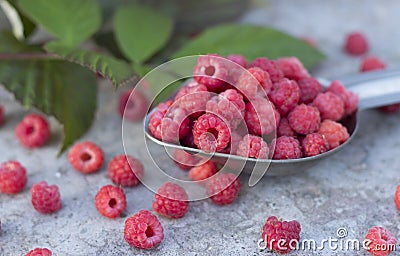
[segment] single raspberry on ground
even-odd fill
[[[285,115],[291,111],[292,109],[296,107],[299,101],[300,97],[300,88],[295,81],[284,78],[278,82],[273,85],[272,89],[268,95],[270,99],[274,104],[278,110],[281,115]]]
[[[182,187],[175,183],[167,182],[160,187],[155,195],[155,200],[153,203],[153,210],[159,214],[166,217],[175,219],[183,217],[187,213],[189,205],[187,192]]]
[[[124,229],[124,238],[127,243],[132,246],[142,249],[150,249],[160,244],[164,238],[164,233],[163,228],[157,217],[150,212],[146,210],[142,210],[136,214],[126,219]]]
[[[383,112],[389,114],[397,113],[400,109],[400,105],[398,102],[397,104],[387,105],[388,106],[379,107],[378,109]]]
[[[271,151],[274,149],[272,158],[276,160],[301,158],[302,157],[302,153],[300,143],[296,138],[288,136],[281,136],[271,142]]]
[[[289,221],[278,220],[278,218],[274,216],[270,216],[267,220],[263,227],[262,234],[262,238],[264,241],[267,248],[274,251],[282,254],[286,254],[295,249],[300,239],[301,226],[299,222],[295,220]]]
[[[232,129],[236,129],[241,122],[242,122],[244,118],[245,106],[242,95],[233,89],[229,89],[216,96],[212,97],[207,103],[206,107],[207,113],[211,113],[216,115],[221,118],[228,123]]]
[[[344,44],[344,48],[346,52],[352,55],[360,55],[364,54],[368,51],[368,47],[369,48],[367,39],[365,35],[360,32],[352,32],[348,34],[347,33]]]
[[[126,208],[126,197],[123,189],[119,187],[111,185],[105,185],[98,191],[95,197],[95,205],[99,213],[104,216],[110,218],[117,218]]]
[[[16,126],[15,131],[16,136],[20,142],[20,143],[29,148],[41,147],[47,142],[50,137],[50,130],[49,125],[47,121],[43,116],[36,114],[30,114],[25,116],[21,122]]]
[[[206,191],[212,202],[218,205],[222,205],[231,204],[237,197],[241,186],[239,180],[235,174],[229,173],[219,173],[211,178],[206,184]]]
[[[395,251],[397,242],[395,236],[388,230],[382,227],[375,226],[370,229],[369,230],[365,238],[366,241],[368,241],[368,244],[366,244],[368,252],[372,254],[374,256],[385,256],[389,255],[392,251]]]
[[[115,157],[109,162],[108,167],[108,175],[112,181],[114,183],[118,185],[129,187],[135,186],[139,184],[144,172],[143,166],[140,160],[128,155],[120,155]]]
[[[291,128],[288,121],[286,117],[282,117],[279,123],[279,125],[277,131],[277,137],[285,136],[289,136],[294,137],[297,135],[295,131]]]
[[[305,135],[317,131],[320,125],[321,120],[320,119],[320,115],[319,111],[316,107],[310,106],[303,104],[297,106],[289,113],[288,117],[288,121],[291,128],[297,133]]]
[[[142,92],[137,89],[132,89],[124,92],[120,94],[118,109],[121,116],[129,120],[134,121],[138,121],[144,118],[147,112],[149,106],[149,102]]]
[[[286,57],[284,58],[280,58],[276,60],[276,63],[279,68],[283,73],[284,77],[291,79],[296,80],[296,81],[304,78],[310,77],[310,75],[299,59],[295,57]]]
[[[68,159],[73,168],[80,172],[85,174],[94,172],[98,170],[102,166],[104,158],[104,154],[102,150],[99,146],[94,143],[89,141],[81,142],[75,144],[70,150],[68,155]]]
[[[189,177],[194,181],[198,181],[206,179],[214,175],[217,171],[217,167],[215,163],[209,160],[204,163],[196,166],[190,169],[189,173]]]
[[[227,56],[227,59],[236,63],[245,68],[247,67],[247,62],[246,58],[242,55],[236,54],[231,54]]]
[[[382,60],[375,56],[366,56],[362,61],[360,65],[359,71],[361,72],[365,72],[369,71],[385,69],[386,67],[386,65]]]
[[[344,103],[341,97],[329,91],[324,93],[319,93],[312,103],[312,105],[318,108],[322,120],[328,119],[330,120],[337,121],[341,119],[344,115]]]
[[[236,154],[240,156],[254,158],[258,158],[263,159],[268,158],[269,154],[269,148],[267,142],[264,141],[261,137],[253,135],[248,134],[243,137],[243,138],[239,143],[236,153]]]
[[[261,97],[257,97],[246,104],[246,109],[244,118],[248,129],[248,132],[252,134],[259,135],[259,136],[272,133],[277,127],[280,121],[280,114],[276,109],[273,104],[266,99]]]
[[[180,89],[175,97],[175,101],[178,106],[186,111],[190,115],[195,115],[200,112],[204,112],[206,109],[206,104],[209,99],[211,95],[208,91],[207,87],[205,85],[198,83],[194,80],[192,80],[185,86]]]
[[[307,104],[312,102],[318,94],[322,92],[323,91],[323,87],[321,85],[318,81],[318,80],[312,77],[307,77],[309,78],[303,78],[297,81],[298,85],[300,89],[300,98],[299,103],[303,103]]]
[[[2,105],[0,105],[0,126],[3,124],[4,120],[4,109]]]
[[[7,194],[17,194],[23,190],[27,183],[27,179],[26,170],[19,162],[15,161],[8,161],[0,164],[0,192]]]
[[[52,252],[49,249],[45,248],[36,248],[34,249],[29,251],[25,256],[52,256]]]
[[[246,99],[252,99],[258,96],[263,97],[268,94],[272,87],[272,83],[269,76],[268,72],[265,71],[258,67],[253,67],[248,69],[247,68],[247,72],[242,72],[240,76],[236,85],[237,89],[244,95]]]
[[[329,146],[328,142],[324,136],[318,133],[307,134],[306,137],[301,141],[303,155],[306,157],[314,156],[325,152],[329,150]]]
[[[258,57],[260,58],[256,58],[249,66],[250,68],[253,67],[258,67],[267,72],[269,75],[272,82],[275,83],[279,81],[284,77],[282,72],[276,64],[276,61],[272,60],[267,59],[269,58],[262,57]]]
[[[334,80],[327,89],[327,92],[331,92],[337,95],[343,100],[344,104],[344,115],[348,115],[353,113],[353,112],[357,110],[359,101],[358,95],[346,89],[343,84],[339,81],[338,80]]]
[[[321,124],[319,128],[318,133],[324,136],[327,141],[329,145],[329,148],[332,149],[337,147],[341,144],[348,140],[349,136],[349,134],[346,127],[339,123],[331,120],[324,120]]]
[[[227,60],[221,57],[216,54],[207,54],[209,55],[200,56],[195,67],[193,71],[193,76],[195,80],[199,83],[204,84],[211,91],[217,91],[224,85],[226,80],[228,76]]]
[[[223,120],[216,116],[212,114],[205,114],[199,117],[193,128],[194,141],[198,148],[206,152],[219,152],[228,146],[231,138],[229,128]]]
[[[398,210],[400,211],[400,185],[398,185],[396,189],[395,196],[394,198],[395,204]]]
[[[34,209],[41,213],[46,214],[53,213],[61,209],[62,203],[59,191],[58,186],[54,185],[49,186],[46,181],[42,181],[37,183],[32,186],[30,190],[31,194],[31,201]]]

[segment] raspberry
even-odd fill
[[[347,53],[353,55],[361,55],[367,52],[369,47],[368,48],[368,43],[366,38],[365,35],[359,32],[352,32],[348,34],[347,33],[344,44],[344,48]]]
[[[230,131],[227,125],[218,117],[212,114],[205,114],[199,117],[193,128],[194,141],[198,148],[206,152],[220,152],[229,145],[230,139]]]
[[[344,113],[344,103],[342,99],[337,95],[331,92],[327,92],[323,93],[319,93],[313,102],[313,106],[317,107],[320,113],[322,121],[323,120],[327,119],[335,121],[339,120],[343,117]]]
[[[388,230],[382,227],[375,226],[370,229],[369,230],[365,238],[366,241],[368,241],[367,248],[368,252],[370,253],[374,256],[384,256],[388,255],[393,251],[396,249],[396,244],[397,242],[395,236]]]
[[[343,100],[344,104],[344,115],[348,115],[352,113],[357,110],[359,100],[358,96],[354,93],[347,90],[340,81],[336,80],[335,79],[327,89],[327,92],[331,92],[337,95]]]
[[[202,164],[196,166],[190,169],[189,173],[189,177],[194,181],[198,181],[206,179],[214,175],[217,171],[217,167],[215,163],[209,160]]]
[[[124,229],[124,238],[129,245],[142,249],[150,249],[160,244],[164,238],[164,234],[163,227],[155,215],[146,210],[142,210],[136,214],[126,219]]]
[[[272,82],[271,82],[269,74],[265,71],[258,67],[254,67],[247,69],[247,72],[243,72],[239,78],[236,86],[239,91],[248,99],[252,99],[258,96],[258,95],[262,97],[266,95],[270,91],[272,87]]]
[[[215,54],[207,54],[209,55],[200,56],[196,65],[193,71],[193,76],[195,80],[199,83],[206,85],[209,90],[212,91],[218,90],[222,86],[224,85],[228,75],[228,70],[226,66],[227,64],[225,59]]]
[[[126,208],[126,197],[124,192],[122,188],[116,186],[110,185],[105,185],[98,191],[95,197],[95,205],[99,213],[104,216],[110,218],[117,218]]]
[[[189,114],[194,114],[198,112],[204,112],[206,109],[206,104],[210,97],[210,93],[208,91],[206,85],[197,83],[194,79],[185,86],[180,89],[175,97],[175,101],[178,106],[183,109]]]
[[[212,202],[218,205],[222,205],[231,204],[237,197],[241,186],[239,180],[235,174],[229,173],[219,173],[211,178],[206,184],[206,191]]]
[[[274,84],[271,91],[268,95],[270,99],[275,105],[281,115],[285,115],[289,112],[294,108],[295,108],[299,101],[300,97],[300,89],[295,81],[284,78],[280,81]]]
[[[269,134],[275,130],[278,125],[280,121],[280,116],[279,112],[275,109],[274,105],[269,102],[268,99],[257,97],[246,104],[246,109],[244,118],[248,129],[249,133],[261,136],[265,134]]]
[[[308,78],[304,78],[297,81],[298,85],[300,89],[300,98],[299,102],[307,104],[312,102],[318,94],[322,92],[323,88],[319,82],[315,78],[309,77]]]
[[[253,135],[248,134],[243,137],[243,138],[239,143],[238,148],[236,152],[236,154],[240,156],[254,158],[258,158],[263,159],[268,158],[269,154],[269,148],[266,142],[260,137]]]
[[[70,150],[68,155],[68,159],[73,168],[80,172],[85,174],[94,172],[98,170],[103,165],[104,155],[102,150],[99,146],[94,143],[89,141],[84,142],[76,143]]]
[[[284,77],[295,80],[299,80],[301,79],[310,77],[310,75],[298,58],[294,57],[287,57],[283,58],[276,59],[276,63],[279,68],[283,73]]]
[[[288,121],[291,128],[297,133],[305,135],[317,131],[320,125],[321,120],[320,119],[320,114],[317,108],[312,106],[304,105],[306,104],[302,104],[297,106],[289,113],[288,117]]]
[[[385,63],[378,58],[374,56],[367,56],[369,57],[365,57],[362,61],[359,70],[361,72],[365,72],[369,71],[385,69],[386,67]]]
[[[140,182],[140,180],[143,176],[143,166],[141,162],[137,159],[131,156],[127,155],[120,155],[115,157],[109,162],[108,167],[108,174],[113,183],[123,186],[130,187],[137,186]]]
[[[398,185],[396,189],[395,196],[394,198],[395,204],[398,210],[400,211],[400,185]]]
[[[8,194],[17,194],[23,190],[27,183],[26,169],[17,161],[9,161],[1,164],[0,167],[0,192]]]
[[[390,114],[397,113],[399,111],[400,107],[400,103],[396,103],[398,104],[393,104],[377,108],[381,111],[385,113]]]
[[[277,135],[278,137],[285,136],[290,136],[294,137],[296,136],[296,132],[291,128],[287,119],[288,118],[282,117],[279,123],[279,125],[277,131]]]
[[[273,152],[273,159],[279,160],[286,159],[292,159],[301,158],[302,154],[300,143],[296,138],[288,136],[281,136],[274,140],[273,141],[270,146],[271,146],[271,152],[273,148],[273,145],[275,145],[275,148]]]
[[[0,126],[3,124],[4,120],[4,110],[2,105],[0,105]]]
[[[236,129],[237,127],[243,120],[244,113],[245,109],[245,104],[242,95],[237,92],[237,91],[233,89],[229,89],[216,96],[212,97],[207,103],[206,108],[207,112],[214,114],[221,118],[225,121],[230,124],[231,128]]]
[[[295,220],[289,221],[278,220],[276,216],[270,216],[267,220],[263,227],[262,233],[262,237],[268,249],[272,250],[279,253],[284,254],[289,253],[298,243],[300,239],[300,235],[301,227],[299,222]]]
[[[43,214],[48,214],[53,213],[61,209],[62,204],[59,191],[58,186],[54,185],[49,186],[46,181],[42,181],[37,183],[32,186],[30,190],[31,194],[31,201],[34,209]]]
[[[138,121],[144,118],[147,112],[149,106],[149,102],[147,98],[137,89],[131,89],[120,94],[118,109],[121,116],[129,120],[134,121]]]
[[[274,83],[279,81],[284,77],[282,72],[276,64],[276,62],[267,58],[263,57],[258,57],[260,58],[256,58],[249,66],[250,68],[253,67],[258,67],[265,71],[269,74],[271,81]]]
[[[306,137],[301,141],[303,155],[306,157],[314,156],[325,152],[329,150],[329,145],[325,137],[318,133],[307,134]]]
[[[236,54],[232,54],[227,56],[227,59],[236,63],[245,68],[247,67],[247,62],[246,58],[242,55]]]
[[[187,213],[189,204],[188,200],[188,196],[185,190],[180,186],[174,183],[168,182],[160,187],[155,195],[155,200],[153,203],[153,207],[154,211],[161,215],[166,217],[175,219],[183,217]]]
[[[238,146],[243,137],[238,133],[236,132],[232,132],[231,135],[231,139],[230,143],[228,147],[221,151],[221,153],[230,154],[236,154]]]
[[[49,249],[45,248],[36,248],[34,249],[29,251],[25,256],[52,256],[52,252]]]
[[[190,132],[189,125],[189,120],[184,109],[175,106],[171,106],[173,102],[167,101],[167,102],[158,104],[156,111],[150,116],[149,129],[153,136],[164,141],[171,142],[177,142],[181,138],[185,136]]]
[[[318,131],[319,134],[323,135],[326,139],[329,145],[329,149],[332,149],[337,147],[341,144],[348,140],[349,136],[347,129],[342,125],[341,124],[331,120],[324,120],[321,124]]]
[[[49,125],[46,119],[40,115],[34,114],[30,114],[25,116],[21,122],[16,126],[15,131],[16,136],[20,142],[20,143],[29,148],[41,147],[47,142],[50,137],[50,132]]]
[[[184,170],[189,170],[197,164],[200,160],[201,159],[183,150],[175,149],[174,153],[173,154],[173,160],[177,166]]]

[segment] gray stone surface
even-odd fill
[[[374,225],[381,225],[392,231],[396,237],[400,238],[400,216],[393,203],[393,194],[399,181],[400,153],[400,115],[385,115],[373,110],[362,113],[360,132],[346,149],[304,173],[289,177],[265,178],[251,189],[247,185],[247,176],[241,177],[243,186],[238,199],[234,204],[218,208],[206,200],[191,203],[188,214],[181,220],[160,219],[165,231],[165,238],[160,246],[150,251],[141,251],[130,247],[123,240],[124,217],[114,220],[109,220],[100,216],[94,206],[93,199],[99,187],[110,182],[106,174],[106,165],[97,173],[85,176],[71,169],[64,154],[57,159],[57,152],[61,137],[60,126],[52,120],[53,136],[49,144],[39,150],[28,150],[21,147],[14,137],[13,129],[26,112],[4,90],[0,90],[0,100],[6,109],[6,124],[0,128],[0,162],[17,158],[28,170],[28,186],[23,192],[15,196],[0,195],[0,217],[2,224],[0,239],[0,255],[21,255],[35,247],[48,247],[57,255],[268,255],[267,251],[259,252],[257,245],[265,219],[270,215],[299,220],[302,226],[301,239],[315,239],[318,245],[324,239],[337,238],[336,232],[337,228],[346,228],[349,234],[343,239],[363,239],[368,228]],[[348,57],[341,50],[344,33],[359,28],[368,35],[371,45],[371,54],[376,54],[394,68],[400,65],[400,55],[398,25],[400,6],[396,0],[376,1],[300,1],[276,0],[266,2],[258,0],[258,9],[251,11],[243,18],[244,22],[272,25],[297,36],[311,36],[329,57],[315,70],[314,74],[331,78],[357,72],[360,58]],[[121,135],[121,119],[115,112],[116,98],[110,85],[102,82],[98,99],[101,103],[93,127],[83,139],[96,141],[105,151],[107,163],[114,155],[123,153]],[[42,215],[34,211],[30,203],[29,188],[41,179],[60,186],[63,203],[63,209],[54,215]],[[128,206],[124,214],[128,216],[142,209],[150,209],[154,194],[144,186],[126,189]],[[292,252],[292,255],[366,255],[365,251],[330,250],[327,246],[324,250]],[[142,145],[132,142],[134,155],[143,158],[146,169],[154,168]],[[136,136],[143,136],[141,124],[131,124]]]

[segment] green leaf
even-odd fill
[[[16,0],[12,0],[8,2],[16,9],[23,25],[24,30],[23,33],[25,37],[26,38],[30,36],[35,29],[36,27],[35,23],[33,23],[33,21],[21,12]]]
[[[123,53],[131,60],[139,64],[141,64],[161,49],[168,40],[171,34],[173,25],[171,18],[160,12],[140,5],[132,4],[132,5],[120,7],[116,12],[114,23],[114,28],[117,41]]]
[[[47,31],[61,40],[65,45],[72,46],[77,46],[91,36],[96,31],[99,29],[101,22],[100,10],[96,0],[47,0],[19,0],[18,4],[21,10],[29,16],[36,22],[43,26]]]
[[[241,54],[250,60],[262,56],[272,58],[276,58],[286,56],[296,56],[301,60],[306,68],[310,68],[324,58],[324,55],[317,49],[300,40],[277,30],[267,27],[252,25],[232,24],[213,27],[207,30],[189,43],[176,52],[173,56],[175,58],[183,56],[192,55],[213,53],[217,53],[223,56],[231,54]]]
[[[29,107],[34,106],[46,114],[55,116],[59,122],[63,124],[64,134],[63,143],[59,153],[61,153],[76,140],[82,136],[89,128],[93,120],[96,107],[97,88],[95,75],[88,70],[78,65],[61,60],[53,59],[40,50],[36,52],[22,52],[33,47],[28,47],[20,43],[15,44],[16,39],[12,39],[11,34],[7,33],[0,33],[0,83],[15,95],[16,99],[20,101],[24,106]]]
[[[59,44],[55,42],[51,42],[45,46],[46,50],[59,56],[66,60],[80,65],[86,67],[95,72],[99,72],[105,77],[111,80],[114,86],[117,87],[127,84],[137,82],[138,78],[137,74],[134,71],[129,64],[121,60],[102,54],[80,49],[70,48]]]

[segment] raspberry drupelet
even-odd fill
[[[318,108],[322,120],[328,119],[333,121],[337,121],[341,119],[344,115],[344,103],[342,99],[337,95],[331,92],[324,92],[326,93],[321,93],[317,95],[312,104],[314,106]]]
[[[274,83],[278,82],[284,77],[282,72],[279,68],[274,60],[269,60],[268,58],[262,57],[258,57],[260,58],[256,58],[253,62],[250,63],[249,67],[258,67],[265,71],[269,74],[271,81]]]
[[[136,214],[126,219],[124,227],[124,238],[127,243],[132,246],[137,248],[144,249],[150,249],[160,244],[164,238],[164,231],[162,226],[157,217],[150,212],[146,210],[142,210]]]
[[[58,186],[54,185],[49,186],[46,181],[42,181],[37,183],[32,186],[30,191],[31,193],[31,201],[34,209],[41,213],[46,214],[50,214],[55,212],[61,209],[62,205],[61,197],[59,191]]]
[[[277,138],[271,142],[270,147],[271,152],[273,152],[273,156],[272,158],[276,160],[301,158],[302,157],[302,153],[300,143],[296,138],[288,136],[282,136]]]
[[[126,197],[123,189],[119,187],[111,185],[105,185],[98,191],[95,197],[95,204],[96,208],[100,214],[106,217],[111,218],[115,218],[119,217],[122,212],[126,209]]]
[[[344,103],[344,116],[349,115],[353,113],[357,110],[359,101],[358,95],[346,89],[343,84],[339,81],[338,80],[334,80],[327,89],[328,90],[325,91],[334,93],[342,99]]]
[[[304,78],[297,81],[298,85],[300,89],[300,98],[299,103],[303,103],[308,104],[312,102],[318,94],[323,92],[323,88],[321,84],[319,83],[317,79],[310,77],[306,78]]]
[[[104,154],[102,150],[99,146],[94,143],[89,141],[81,142],[75,144],[70,150],[68,155],[68,159],[73,168],[78,171],[85,174],[92,173],[100,169],[103,163],[104,158]]]
[[[289,221],[278,220],[278,218],[274,216],[270,216],[267,220],[263,227],[262,232],[262,237],[268,249],[279,253],[284,254],[288,253],[295,248],[296,244],[298,244],[300,237],[301,227],[299,222],[295,220]]]
[[[243,137],[243,138],[239,143],[236,153],[236,154],[240,156],[254,158],[258,158],[263,159],[268,158],[269,154],[269,148],[267,142],[264,141],[261,137],[253,135],[248,134]]]
[[[231,173],[219,173],[214,176],[209,180],[207,181],[206,186],[206,191],[212,202],[218,205],[222,205],[231,204],[237,197],[241,186],[239,180],[235,174]]]
[[[7,194],[17,194],[23,190],[27,183],[27,179],[26,170],[19,162],[15,161],[8,161],[0,164],[0,192]]]
[[[206,107],[207,113],[211,113],[221,118],[229,124],[232,129],[236,129],[244,120],[245,104],[242,95],[237,92],[237,91],[233,89],[229,89],[212,98],[207,102]]]
[[[180,89],[175,97],[175,101],[178,106],[186,111],[190,115],[195,115],[199,113],[205,112],[206,108],[206,104],[209,99],[211,95],[208,91],[207,87],[204,85],[199,83],[194,80],[192,80],[185,86]]]
[[[188,196],[186,192],[182,187],[177,184],[171,182],[167,182],[160,187],[155,195],[155,199],[153,203],[153,210],[159,214],[166,217],[175,219],[183,217],[187,213],[189,205]]]
[[[310,77],[310,75],[299,59],[295,57],[287,57],[283,58],[276,59],[276,63],[278,67],[282,72],[284,76],[285,77],[290,79],[297,80],[296,81],[301,79]]]
[[[34,249],[29,251],[25,256],[52,256],[52,252],[49,249],[45,248],[36,248]]]
[[[147,112],[149,106],[149,102],[142,92],[137,89],[132,89],[124,92],[120,95],[118,108],[120,115],[128,120],[133,121],[138,121],[144,118]]]
[[[227,124],[221,119],[219,117],[212,114],[205,114],[199,117],[193,128],[194,141],[198,148],[206,152],[219,152],[228,146],[231,138],[229,128]]]
[[[201,164],[196,166],[190,169],[189,173],[189,177],[194,181],[200,181],[208,178],[214,175],[217,171],[217,167],[215,163],[209,160]]]
[[[252,99],[258,96],[263,97],[268,94],[272,87],[272,82],[271,82],[269,74],[265,71],[258,67],[253,67],[248,69],[247,68],[247,72],[243,72],[238,79],[237,85],[237,89],[244,95],[246,99]]]
[[[369,47],[367,39],[363,33],[359,32],[351,32],[346,35],[346,36],[344,44],[344,49],[348,54],[353,55],[361,55],[365,54],[368,50]]]
[[[15,134],[21,144],[28,148],[35,148],[43,146],[47,142],[50,137],[50,130],[49,125],[47,121],[43,116],[36,114],[30,114],[25,116],[21,122],[16,126],[15,130]]]
[[[368,241],[367,247],[367,251],[373,255],[374,256],[386,256],[396,249],[397,240],[396,239],[394,235],[388,230],[382,227],[376,226],[375,226],[370,229],[369,229],[367,234],[365,238],[366,241]]]
[[[216,54],[210,54],[204,55],[199,57],[196,65],[193,71],[193,76],[195,80],[199,83],[204,84],[211,91],[219,91],[221,87],[223,87],[228,76],[227,60],[223,58]]]
[[[346,128],[341,124],[337,122],[330,120],[327,119],[322,122],[319,128],[318,133],[324,136],[327,141],[329,145],[329,149],[333,149],[337,147],[341,144],[348,140],[349,136],[349,134]]]
[[[258,136],[269,134],[275,131],[280,121],[280,116],[281,116],[272,103],[266,99],[261,97],[257,97],[246,104],[246,109],[244,118],[247,126],[248,132],[255,135],[260,135]]]
[[[328,142],[325,137],[318,133],[307,134],[306,136],[302,141],[301,143],[303,155],[306,157],[314,156],[320,154],[321,154],[329,150],[329,146]]]
[[[126,187],[132,187],[137,185],[140,183],[140,179],[142,178],[144,173],[144,169],[142,163],[137,159],[131,156],[127,155],[118,155],[111,160],[108,165],[108,175],[113,183]]]
[[[305,135],[312,133],[318,130],[321,121],[320,119],[320,115],[319,111],[316,107],[310,106],[304,104],[300,104],[293,109],[289,114],[287,118],[290,126],[294,131],[300,134]]]
[[[280,114],[284,116],[297,106],[300,98],[300,88],[295,81],[284,78],[278,82],[273,85],[272,89],[268,95],[271,101],[273,102]]]

